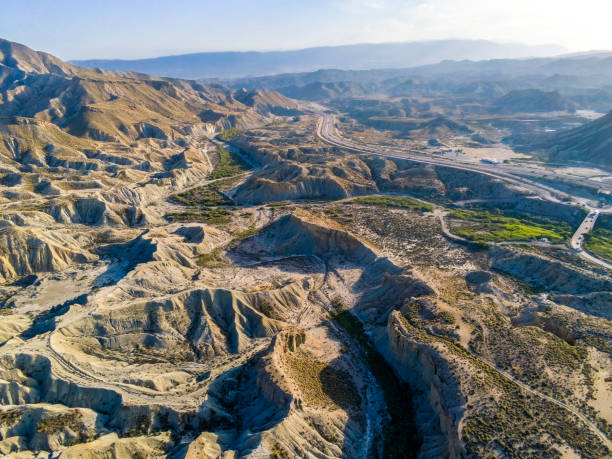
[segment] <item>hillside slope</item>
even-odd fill
[[[263,124],[272,112],[296,108],[295,103],[280,95],[253,93],[247,101],[242,91],[233,91],[218,85],[206,86],[192,81],[159,79],[140,74],[111,72],[83,69],[64,62],[50,55],[34,51],[22,45],[0,40],[0,117],[19,116],[52,122],[72,135],[98,140],[128,144],[135,140],[145,138],[170,139],[187,133],[188,128],[198,124],[210,131],[234,126],[243,127]]]
[[[592,163],[607,168],[612,168],[612,111],[607,115],[574,129],[558,133],[548,142],[547,147],[550,153],[550,160],[567,161],[580,161]]]

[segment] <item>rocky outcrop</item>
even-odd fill
[[[551,161],[565,161],[586,162],[598,165],[607,168],[612,168],[612,156],[610,153],[612,146],[612,111],[604,116],[574,129],[566,130],[555,134],[542,141],[541,145],[536,145],[536,147],[543,147],[547,149],[549,153],[549,157]]]
[[[236,201],[253,204],[259,204],[264,202],[303,199],[342,199],[350,196],[375,192],[376,188],[373,182],[362,176],[358,173],[342,165],[306,166],[297,163],[286,161],[279,161],[267,165],[251,177],[234,192],[233,197]]]
[[[72,459],[96,459],[102,457],[112,459],[122,459],[126,457],[162,457],[166,455],[172,443],[170,432],[165,432],[157,435],[151,435],[121,438],[115,433],[111,433],[104,435],[90,442],[72,446],[63,450],[61,454],[61,458]]]
[[[79,198],[73,201],[59,200],[52,203],[47,210],[50,215],[59,223],[79,223],[89,225],[113,225],[120,224],[121,220],[113,213],[109,211],[105,202],[96,198]]]
[[[358,313],[368,312],[369,320],[378,321],[384,320],[389,312],[401,305],[407,300],[417,297],[430,295],[435,292],[424,282],[407,275],[384,272],[378,284],[365,289],[355,308]]]
[[[381,191],[410,193],[421,196],[436,196],[443,195],[445,191],[444,185],[437,176],[433,167],[412,162],[406,161],[399,161],[381,157],[367,157],[365,160],[371,171],[372,176],[377,186]]]
[[[80,247],[79,243],[70,235],[57,231],[45,231],[20,227],[6,221],[2,223],[0,235],[0,281],[8,281],[18,277],[41,272],[53,272],[62,270],[75,263],[83,263],[93,261],[95,257]]]
[[[465,135],[472,133],[471,129],[465,125],[452,120],[443,116],[424,121],[398,117],[371,117],[364,121],[377,129],[394,131],[398,131],[402,133],[411,133],[416,130],[419,134],[432,137]]]
[[[596,276],[584,273],[560,262],[551,260],[538,255],[511,248],[497,246],[490,249],[491,263],[492,268],[514,276],[534,288],[547,290],[559,294],[581,295],[596,292],[607,292],[612,291],[612,281],[608,278]]]
[[[238,248],[244,250],[264,252],[286,255],[312,255],[323,258],[330,258],[336,255],[341,255],[349,261],[358,264],[379,266],[394,271],[399,271],[388,259],[379,257],[368,244],[350,233],[343,227],[331,220],[324,219],[302,210],[296,210],[291,214],[285,216],[263,229],[254,241],[247,241]]]
[[[557,294],[552,297],[555,302],[562,304],[591,315],[612,320],[612,308],[609,307],[612,303],[612,292],[608,291],[601,292],[596,292],[580,295]]]
[[[170,297],[161,301],[136,302],[114,310],[110,313],[98,313],[74,323],[62,329],[62,335],[72,342],[78,342],[79,336],[95,336],[99,347],[104,350],[116,351],[130,349],[139,349],[146,354],[156,355],[163,354],[181,361],[210,359],[217,355],[234,354],[244,351],[252,339],[272,336],[284,327],[283,323],[268,318],[251,305],[256,301],[254,296],[232,291],[217,289],[194,289]]]
[[[104,417],[89,409],[81,408],[69,408],[61,405],[39,404],[34,404],[0,409],[0,453],[6,455],[22,450],[39,451],[56,451],[76,443],[86,442],[99,434],[101,425],[104,421]]]
[[[416,412],[417,424],[424,441],[418,457],[427,458],[445,457],[456,458],[463,457],[464,449],[459,436],[459,427],[462,416],[464,401],[459,389],[459,383],[454,378],[448,362],[434,346],[423,343],[411,336],[399,311],[395,311],[390,314],[385,328],[377,330],[375,344],[395,370],[399,377],[408,383],[419,395],[416,401]]]
[[[557,91],[552,91],[548,92],[537,89],[522,89],[518,90],[513,90],[498,99],[494,101],[493,112],[498,113],[530,113],[562,111],[575,111],[578,105],[570,99],[562,95]]]
[[[110,203],[100,197],[84,197],[80,198],[72,199],[59,198],[53,201],[46,210],[58,223],[75,223],[93,226],[144,226],[148,221],[146,210],[142,207],[133,205],[127,205],[115,203]]]
[[[47,357],[31,354],[21,353],[17,354],[5,354],[0,362],[0,377],[2,381],[2,405],[13,405],[0,411],[0,452],[5,453],[31,450],[56,451],[77,444],[82,445],[73,451],[87,452],[91,448],[95,450],[100,447],[108,448],[112,451],[118,440],[117,434],[127,437],[173,431],[179,433],[196,428],[202,422],[206,422],[202,414],[192,410],[180,410],[161,404],[138,405],[124,401],[121,395],[113,390],[86,386],[55,376],[51,371],[51,362]],[[115,432],[111,442],[109,437],[101,444],[87,446],[97,436]],[[166,449],[171,442],[166,438],[156,446]],[[122,441],[129,444],[130,440],[126,439]]]
[[[288,384],[287,377],[284,372],[282,361],[284,354],[290,352],[295,352],[299,346],[305,342],[305,334],[303,330],[292,327],[283,331],[274,337],[267,353],[262,358],[257,370],[257,387],[261,394],[275,404],[287,410],[294,399],[291,388]]]
[[[445,189],[444,196],[452,200],[485,199],[516,198],[523,198],[529,193],[525,190],[499,179],[483,174],[475,172],[442,167],[435,167],[436,174],[444,185]]]

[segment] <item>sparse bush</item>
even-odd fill
[[[242,131],[242,130],[238,128],[233,127],[224,130],[220,133],[218,134],[218,138],[223,141],[227,142],[233,139],[239,135]]]
[[[348,202],[357,204],[374,205],[388,207],[410,209],[425,212],[431,212],[435,208],[431,204],[406,196],[372,195],[374,196],[366,196],[355,198]]]
[[[275,441],[273,445],[272,445],[270,457],[272,459],[287,459],[290,457],[288,452],[280,443],[276,442]]]
[[[198,266],[205,267],[212,267],[216,266],[220,264],[220,258],[219,256],[220,252],[220,248],[216,248],[211,252],[206,254],[202,254],[198,255],[197,262]]]

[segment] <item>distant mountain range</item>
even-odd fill
[[[262,89],[277,91],[288,97],[327,103],[331,100],[370,97],[415,97],[438,98],[451,97],[488,105],[496,103],[495,112],[540,112],[581,109],[589,109],[604,113],[612,108],[612,52],[592,52],[541,58],[470,60],[457,61],[447,60],[435,64],[406,68],[357,70],[324,69],[311,72],[292,73],[246,78],[209,80],[202,81],[216,81],[233,88]]]
[[[520,44],[504,44],[483,40],[438,40],[400,43],[366,44],[310,48],[290,51],[252,52],[209,52],[133,60],[79,60],[70,62],[83,67],[111,70],[140,72],[158,76],[195,79],[206,78],[231,78],[311,71],[325,68],[356,69],[401,68],[434,64],[447,59],[461,60],[506,59],[556,55],[567,51],[563,47],[552,45],[532,46]]]
[[[596,52],[580,54],[562,55],[552,57],[503,59],[467,60],[445,60],[434,64],[400,68],[357,70],[323,69],[311,72],[290,73],[258,77],[241,78],[222,80],[234,87],[259,88],[271,89],[293,86],[302,87],[312,83],[350,83],[369,84],[392,83],[403,79],[414,78],[418,79],[442,77],[454,81],[507,81],[518,78],[524,81],[523,86],[531,83],[526,77],[534,77],[539,80],[546,78],[550,84],[571,85],[575,83],[582,84],[582,79],[596,80],[596,85],[609,84],[612,73],[612,52]]]

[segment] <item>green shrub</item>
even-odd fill
[[[229,220],[229,216],[232,214],[229,210],[222,208],[211,208],[203,207],[201,208],[194,208],[183,212],[171,213],[166,215],[167,219],[172,222],[179,222],[183,223],[192,222],[197,222],[218,225],[228,224]]]
[[[205,186],[198,187],[176,194],[170,196],[170,200],[184,205],[193,206],[199,205],[204,206],[226,206],[231,205],[234,203],[225,197],[221,192],[207,185]]]
[[[227,142],[238,136],[242,131],[241,129],[233,127],[234,128],[229,128],[222,131],[222,132],[218,134],[218,138],[223,141]]]
[[[214,180],[226,177],[232,177],[250,169],[249,165],[245,162],[237,155],[227,150],[221,146],[218,146],[219,159],[218,163],[208,177],[209,180]]]
[[[605,260],[612,262],[612,230],[596,227],[592,232],[585,235],[585,248],[594,255]]]
[[[213,251],[206,254],[199,254],[197,260],[197,264],[202,267],[210,267],[217,266],[220,262],[220,248],[215,248]]]

